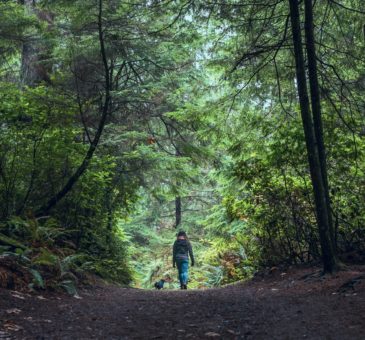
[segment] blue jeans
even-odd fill
[[[179,259],[175,262],[177,263],[178,275],[178,276],[181,286],[182,284],[186,285],[188,281],[188,275],[189,261],[184,259],[179,260]]]

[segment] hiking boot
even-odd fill
[[[183,286],[183,289],[187,290],[185,289],[187,289],[187,285],[185,283]]]

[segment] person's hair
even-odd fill
[[[183,236],[187,238],[187,235],[185,231],[182,230],[177,233],[177,237]]]

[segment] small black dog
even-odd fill
[[[166,281],[165,279],[161,279],[160,281],[155,282],[154,287],[159,290],[163,288],[164,284]]]

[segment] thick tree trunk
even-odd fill
[[[314,33],[314,25],[312,0],[305,0],[305,25],[306,47],[308,63],[308,76],[310,88],[311,102],[314,130],[317,144],[318,152],[322,175],[327,205],[328,218],[331,238],[333,243],[334,251],[336,251],[335,238],[333,224],[332,213],[330,201],[327,168],[326,153],[323,135],[323,127],[321,115],[321,111],[320,94],[318,82],[317,68],[315,44]]]
[[[317,220],[321,246],[324,272],[332,272],[337,269],[337,260],[334,252],[328,216],[327,203],[325,189],[317,145],[311,113],[306,80],[306,76],[301,33],[299,7],[298,0],[289,0],[291,22],[296,68],[296,72],[297,86],[302,120],[304,131],[312,184],[314,193]]]
[[[38,84],[43,81],[51,83],[49,75],[51,70],[51,66],[47,60],[51,54],[49,49],[39,36],[34,36],[23,43],[22,51],[21,72],[20,76],[22,85],[33,86]],[[40,21],[48,23],[48,26],[51,27],[53,23],[53,17],[51,13],[41,10],[36,7],[38,1],[30,0],[24,0],[22,3],[24,6],[26,12],[31,15],[36,15]]]
[[[32,42],[27,41],[23,43],[22,53],[21,74],[21,84],[29,86],[33,86],[42,81],[42,76],[39,74],[38,69],[40,67],[39,62],[39,48]]]

